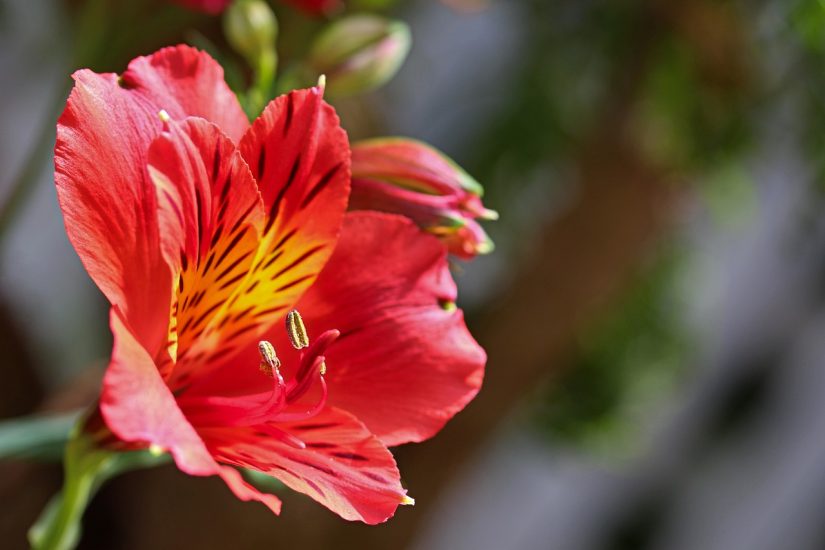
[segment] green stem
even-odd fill
[[[63,491],[52,500],[29,532],[29,540],[34,550],[69,550],[77,546],[81,533],[81,520],[87,506],[100,487],[109,479],[123,472],[156,466],[168,462],[170,456],[165,454],[159,455],[144,451],[116,452],[97,447],[94,436],[83,431],[84,418],[80,418],[66,447],[64,467],[65,475]]]
[[[62,492],[52,500],[35,526],[31,529],[29,537],[33,549],[40,550],[69,550],[77,545],[80,537],[80,527],[83,514],[90,500],[109,474],[110,466],[114,456],[108,453],[94,452],[87,456],[71,458],[67,455],[65,483]]]
[[[273,51],[260,55],[255,68],[255,78],[252,86],[245,95],[245,99],[244,106],[248,117],[254,120],[261,112],[266,105],[274,96],[273,90],[277,68],[278,60],[276,53]]]

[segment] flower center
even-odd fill
[[[267,340],[259,341],[258,350],[261,358],[259,369],[272,380],[273,387],[267,391],[231,397],[219,396],[190,396],[183,394],[177,400],[191,422],[198,427],[212,427],[263,426],[269,432],[293,445],[302,446],[302,442],[270,425],[275,423],[305,420],[318,414],[326,404],[328,392],[324,375],[326,371],[324,352],[340,335],[339,330],[329,330],[323,333],[311,344],[302,319],[297,311],[293,310],[287,315],[286,324],[290,341],[295,348],[301,350],[298,364],[293,376],[286,382],[281,372],[282,364],[273,345]]]

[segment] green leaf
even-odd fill
[[[37,416],[27,417],[0,422],[0,458],[44,460],[59,460],[63,454],[64,449],[72,428],[80,416],[80,411],[74,411],[66,414],[51,416]]]
[[[243,477],[257,489],[270,494],[276,494],[283,491],[285,487],[281,481],[265,473],[251,469],[245,468],[240,470]]]

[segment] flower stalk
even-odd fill
[[[29,542],[34,550],[69,550],[76,547],[81,535],[81,520],[86,508],[93,497],[105,481],[123,472],[135,469],[151,467],[164,463],[168,460],[168,456],[139,451],[125,452],[115,452],[97,447],[94,438],[83,429],[87,418],[82,416],[76,423],[66,447],[64,462],[65,481],[62,491],[51,500],[38,520],[29,531]]]

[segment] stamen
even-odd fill
[[[457,306],[455,302],[451,300],[447,299],[439,299],[438,301],[441,309],[447,312],[453,312],[457,310]]]
[[[163,123],[167,123],[171,121],[171,118],[167,111],[163,109],[161,109],[158,113],[159,118]]]
[[[323,356],[326,350],[340,335],[340,331],[333,329],[323,333],[316,339],[311,348],[302,353],[301,358],[301,362],[297,371],[295,378],[300,381],[314,372],[314,368],[318,368],[319,373],[321,369],[325,370],[326,365],[322,362],[316,366],[315,359],[320,356]],[[326,372],[320,372],[322,375]]]
[[[274,347],[269,341],[259,341],[258,347],[262,360],[260,364],[260,370],[269,376],[274,377],[279,371],[281,364]]]
[[[309,346],[309,341],[304,323],[298,311],[293,309],[287,314],[286,321],[286,329],[291,343],[295,349],[302,349]]]
[[[282,412],[275,417],[272,421],[281,422],[290,422],[308,419],[313,417],[321,411],[327,402],[328,390],[324,377],[319,377],[318,380],[321,392],[321,394],[317,402],[308,410],[293,412]]]
[[[257,344],[261,358],[260,369],[272,378],[272,388],[245,395],[182,395],[177,397],[178,403],[189,418],[197,418],[198,425],[222,427],[258,425],[273,422],[291,422],[311,418],[321,412],[326,405],[329,390],[324,376],[326,369],[324,353],[340,335],[340,331],[334,329],[326,331],[316,338],[311,346],[302,320],[298,312],[293,310],[287,317],[287,325],[290,338],[297,347],[308,348],[299,352],[299,362],[290,381],[286,383],[280,371],[281,363],[274,347],[269,341],[263,340]],[[285,432],[277,431],[273,429],[273,435],[285,443],[303,449],[304,443]],[[313,397],[307,402],[300,399],[311,391]]]
[[[312,373],[317,371],[320,374],[321,367],[324,363],[324,356],[313,358],[310,369],[306,369],[306,374],[302,377],[296,377],[287,394],[286,399],[287,403],[291,403],[294,402],[305,394],[310,388],[316,379],[312,374]],[[322,374],[320,378],[324,378]]]

